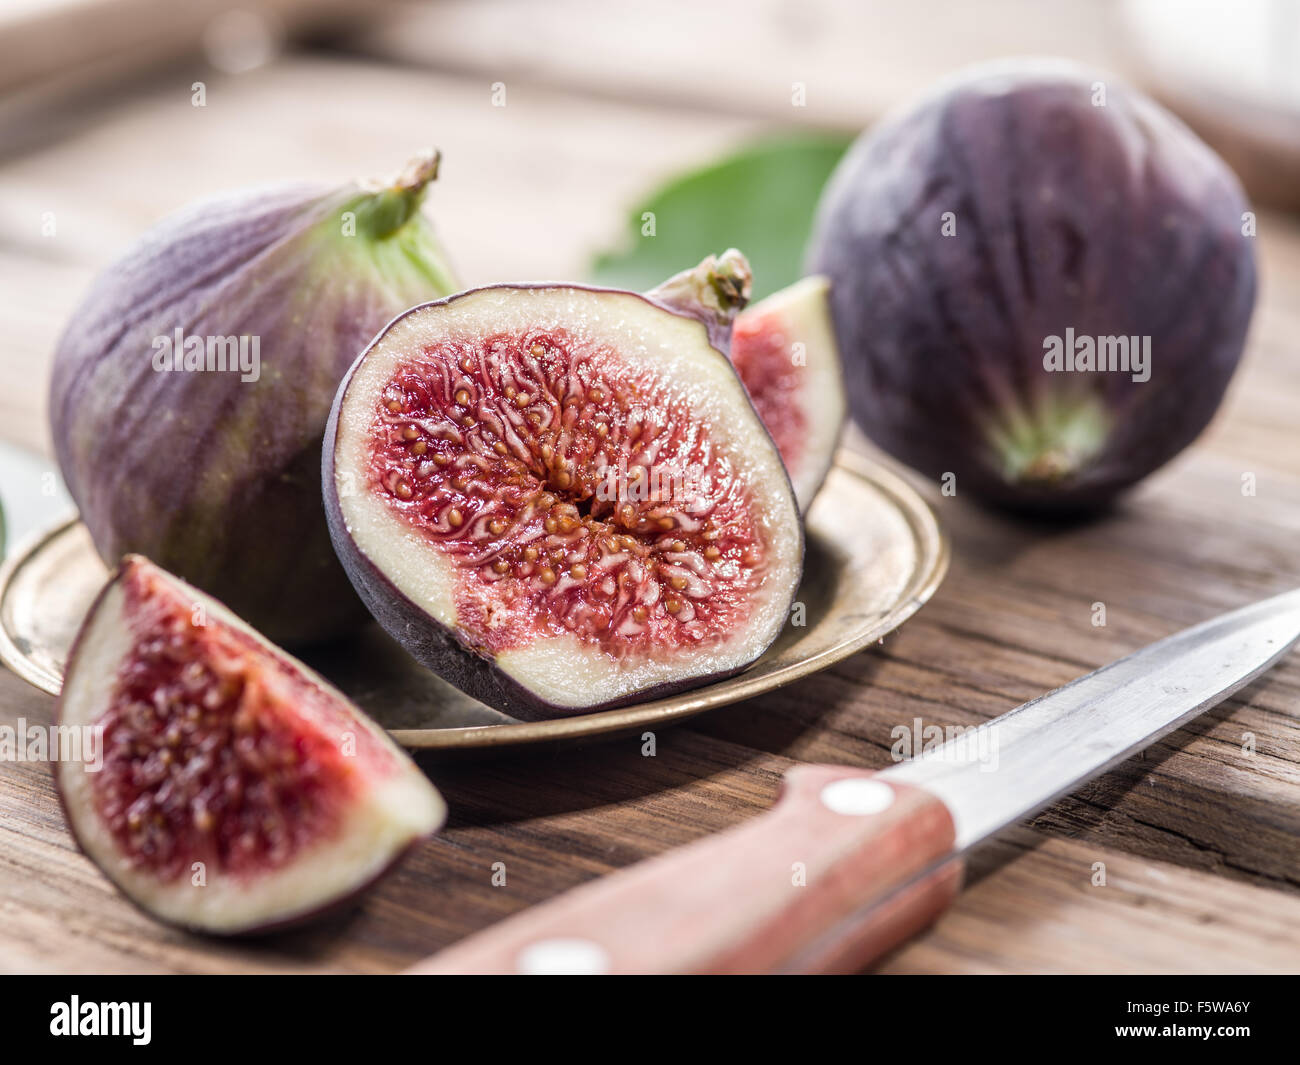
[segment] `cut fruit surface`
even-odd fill
[[[325,493],[337,550],[372,613],[418,658],[481,700],[517,716],[532,717],[617,704],[736,672],[759,656],[783,626],[801,571],[802,535],[794,497],[774,446],[703,321],[636,294],[571,286],[490,286],[415,309],[392,324],[360,359],[340,391],[326,446]]]
[[[383,873],[414,841],[435,831],[444,819],[444,802],[422,773],[377,725],[316,675],[270,644],[215,601],[139,557],[127,557],[94,604],[73,647],[58,708],[60,727],[93,730],[99,765],[89,760],[56,762],[56,779],[71,829],[85,853],[136,903],[164,920],[202,931],[233,934],[290,924],[352,896]]]
[[[777,445],[788,470],[802,511],[806,511],[831,466],[847,411],[840,357],[830,316],[828,280],[811,276],[769,297],[738,315],[733,333],[731,357],[755,407]]]

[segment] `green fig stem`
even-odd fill
[[[411,160],[405,168],[391,183],[367,196],[355,209],[358,232],[372,240],[381,240],[391,236],[403,227],[420,207],[428,184],[436,178],[440,162],[440,153],[435,149],[429,149]]]
[[[698,265],[673,276],[646,294],[647,298],[674,312],[698,319],[708,327],[711,342],[726,353],[729,349],[730,333],[735,318],[749,301],[752,283],[752,273],[747,258],[735,248],[724,251],[720,256],[709,256]]]

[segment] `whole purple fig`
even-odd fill
[[[139,553],[226,602],[235,612],[279,642],[302,643],[339,635],[368,618],[330,547],[320,491],[320,446],[335,390],[351,363],[379,329],[410,305],[449,294],[459,288],[419,204],[439,165],[436,152],[418,157],[393,183],[336,187],[293,184],[243,190],[195,204],[158,224],[95,281],[57,347],[50,396],[52,434],[61,471],[101,556],[112,566],[126,553]]]
[[[853,415],[867,434],[886,450],[934,478],[955,477],[955,490],[1019,508],[1063,509],[1099,505],[1163,464],[1196,437],[1212,417],[1240,357],[1256,291],[1252,217],[1235,176],[1219,157],[1168,111],[1109,77],[1051,60],[979,67],[944,84],[920,104],[866,132],[842,162],[822,198],[809,258],[809,269],[830,276],[832,305]]]

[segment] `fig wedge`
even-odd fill
[[[437,830],[446,815],[442,798],[410,758],[368,717],[315,674],[265,640],[216,601],[138,556],[127,556],[92,605],[71,652],[57,709],[59,727],[86,736],[81,749],[97,756],[55,762],[55,779],[71,831],[85,854],[137,905],[160,920],[209,934],[246,934],[294,924],[343,904],[380,877],[413,843]]]
[[[733,331],[731,357],[755,407],[778,446],[794,486],[801,510],[806,512],[830,469],[848,410],[840,358],[831,318],[828,279],[814,275],[775,293],[739,314]]]

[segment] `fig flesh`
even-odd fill
[[[839,353],[830,316],[829,284],[825,278],[809,277],[770,296],[739,314],[733,331],[731,357],[755,407],[777,445],[788,470],[802,511],[806,512],[830,468],[847,412]]]
[[[72,833],[83,851],[135,904],[162,920],[207,934],[243,934],[293,924],[347,901],[383,874],[414,842],[437,831],[446,813],[442,798],[408,756],[339,692],[260,636],[214,600],[139,557],[127,556],[91,607],[71,652],[57,709],[59,728],[98,730],[100,759],[55,762],[55,779]]]
[[[845,157],[824,192],[811,244],[808,268],[831,277],[831,298],[853,416],[870,438],[895,456],[964,494],[1019,508],[1074,509],[1102,504],[1167,461],[1195,438],[1214,414],[1240,356],[1255,297],[1256,273],[1248,204],[1235,177],[1219,157],[1163,107],[1113,79],[1060,61],[1002,63],[961,74],[906,112],[867,131]]]
[[[781,631],[801,575],[803,543],[798,508],[781,459],[723,351],[735,313],[748,294],[748,266],[734,251],[686,272],[648,295],[562,284],[494,285],[415,308],[391,324],[359,359],[338,391],[324,447],[324,494],[335,545],[362,598],[384,627],[418,659],[473,696],[517,718],[535,718],[615,706],[735,673],[755,661]]]
[[[99,276],[67,327],[56,352],[50,395],[52,434],[61,471],[101,556],[111,567],[124,553],[138,552],[216,596],[275,641],[299,644],[336,636],[368,620],[331,549],[320,499],[319,448],[335,389],[357,354],[386,322],[413,304],[459,289],[419,205],[439,160],[431,152],[386,186],[292,184],[240,191],[193,205],[159,224]]]

